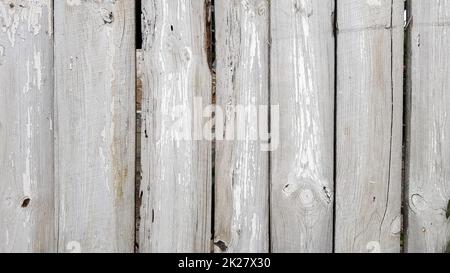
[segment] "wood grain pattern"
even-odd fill
[[[405,234],[404,252],[443,253],[450,242],[450,222],[447,216],[450,197],[450,119],[450,0],[407,0],[407,60],[404,66],[404,0],[145,0],[0,0],[0,252],[214,252],[218,253],[311,252],[400,252],[402,227]],[[142,11],[143,49],[136,58],[136,10]],[[402,189],[402,144],[405,144],[405,180]],[[402,194],[405,202],[404,215],[401,210]],[[406,126],[405,143],[402,130],[404,122]],[[209,10],[214,2],[215,16]],[[405,94],[407,110],[403,112]]]
[[[161,0],[149,0],[143,2],[143,52],[144,56],[143,87],[143,106],[142,171],[141,193],[142,199],[139,247],[141,252],[210,252],[211,245],[211,142],[203,137],[202,129],[207,126],[208,119],[201,119],[204,107],[211,103],[211,79],[207,55],[207,1],[201,0],[169,1]]]
[[[408,204],[408,224],[406,245],[406,252],[444,253],[450,240],[450,222],[446,217],[447,205],[450,199],[450,143],[448,137],[450,133],[450,56],[449,52],[450,36],[450,0],[432,1],[419,0],[417,1],[408,1],[408,7],[410,19],[408,42],[408,62],[409,130],[408,137],[409,143],[407,180],[408,184],[407,200]]]
[[[403,99],[403,0],[340,0],[337,7],[338,20],[337,57],[337,126],[336,230],[336,252],[400,252],[401,212],[402,111]]]
[[[134,202],[135,118],[135,13],[133,0],[85,1],[71,1],[55,1],[55,20],[56,124],[56,179],[58,187],[58,225],[59,233],[58,252],[132,252],[134,248]]]
[[[216,18],[216,33],[217,83],[216,93],[218,109],[226,117],[222,119],[217,118],[216,132],[217,134],[215,175],[215,252],[245,253],[252,252],[269,252],[269,154],[258,140],[261,132],[268,132],[269,117],[268,113],[260,112],[260,106],[269,106],[269,6],[267,0],[252,0],[248,1],[232,0],[220,0],[215,2]],[[249,112],[238,111],[239,107],[246,107]],[[253,104],[254,109],[253,116],[250,108]]]
[[[271,1],[271,105],[278,105],[280,110],[279,121],[272,116],[272,134],[279,134],[279,146],[273,148],[271,163],[271,247],[273,252],[331,252],[333,240],[333,169],[334,115],[334,50],[333,23],[334,1],[282,0],[284,1]],[[272,138],[272,146],[276,144]]]
[[[52,6],[50,1],[12,1],[0,0],[0,252],[54,252],[56,249],[54,229],[54,204],[53,195],[54,191],[53,168],[53,65]]]

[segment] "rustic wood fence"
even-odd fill
[[[178,0],[60,0],[0,0],[0,252],[402,252],[444,252],[450,240],[450,39],[450,0]],[[251,106],[244,117],[237,117],[236,107]],[[172,131],[178,122],[185,125],[181,131]]]

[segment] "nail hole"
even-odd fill
[[[29,198],[25,198],[22,203],[21,207],[23,208],[27,208],[29,205],[31,201],[31,199]]]
[[[216,242],[215,241],[215,245],[223,252],[226,252],[228,250],[228,246],[227,245],[224,241],[220,240]]]

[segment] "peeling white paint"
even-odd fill
[[[52,0],[32,0],[28,1],[22,1],[19,5],[18,1],[8,2],[4,1],[0,3],[0,31],[6,33],[11,46],[14,48],[18,38],[24,36],[24,32],[26,31],[34,35],[38,35],[42,28],[42,22],[41,20],[43,16],[44,10],[48,17],[48,23],[47,21],[49,37],[52,33]]]
[[[382,2],[381,4],[381,0],[367,0],[367,4],[370,6],[381,6]]]
[[[25,67],[27,78],[26,82],[24,83],[23,92],[25,94],[27,94],[30,90],[31,79],[30,70],[30,62],[31,61],[27,60]]]
[[[37,52],[35,48],[34,51],[34,68],[36,75],[36,85],[39,91],[42,87],[42,65],[41,56],[41,52]]]
[[[68,7],[69,6],[80,6],[81,4],[81,0],[67,0]]]
[[[24,196],[29,197],[31,197],[32,193],[31,187],[32,183],[31,172],[31,143],[33,135],[32,134],[32,129],[33,125],[31,119],[32,112],[33,108],[29,107],[27,111],[27,122],[26,127],[28,142],[26,147],[25,160],[25,170],[22,177],[23,188],[23,192]]]
[[[4,61],[3,62],[3,58],[4,58],[6,54],[6,50],[4,46],[0,44],[0,66],[2,65]]]
[[[0,183],[5,190],[0,192],[0,213],[5,221],[0,220],[0,230],[8,232],[0,232],[0,242],[8,241],[6,245],[0,243],[0,252],[29,252],[45,250],[51,252],[55,251],[54,238],[54,220],[52,199],[53,195],[53,172],[44,167],[53,167],[53,135],[50,130],[53,125],[50,119],[53,115],[53,66],[53,43],[49,33],[53,23],[47,23],[47,15],[50,22],[54,16],[50,4],[54,1],[48,0],[6,0],[0,2],[0,70],[5,73],[0,73],[0,102],[1,130],[0,148],[8,157],[0,167]],[[7,124],[5,128],[3,121]]]

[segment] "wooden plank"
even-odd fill
[[[448,166],[450,159],[450,143],[448,139],[450,132],[450,56],[449,52],[450,36],[450,0],[432,1],[418,0],[420,1],[408,1],[408,5],[410,21],[408,35],[408,89],[409,131],[408,135],[409,143],[407,180],[408,184],[408,219],[406,249],[409,252],[444,253],[450,240],[450,222],[446,217],[447,206],[450,199],[450,170]]]
[[[271,105],[280,106],[279,120],[272,114],[271,123],[273,152],[271,162],[271,247],[273,252],[331,252],[333,240],[333,187],[334,101],[334,50],[335,44],[333,35],[334,11],[334,1],[329,0],[313,1],[284,0],[271,2]],[[280,137],[278,146],[276,139],[277,133]]]
[[[269,117],[268,112],[260,111],[260,106],[268,108],[269,102],[269,6],[267,0],[252,0],[244,2],[237,0],[220,0],[215,2],[217,81],[216,95],[218,108],[216,114],[216,129],[215,200],[215,252],[246,253],[253,252],[260,253],[269,251],[269,154],[260,143],[261,131],[268,132]],[[252,105],[256,114],[252,116]],[[219,118],[219,114],[223,114],[224,118]],[[260,126],[261,122],[265,124],[265,127]]]
[[[211,80],[206,48],[208,43],[206,30],[208,1],[200,0],[172,1],[158,0],[151,0],[142,2],[144,47],[143,96],[142,173],[141,192],[142,198],[139,246],[141,252],[208,252],[211,248],[211,142],[204,138],[201,131],[208,119],[200,119],[204,108],[211,103]]]
[[[54,219],[54,208],[53,195],[54,191],[53,168],[53,65],[52,6],[49,1],[12,1],[0,0],[0,252],[55,252]]]
[[[56,118],[55,122],[56,128],[56,181],[58,181],[59,252],[132,252],[134,248],[134,202],[135,116],[135,2],[131,0],[107,1],[55,1],[55,8]]]
[[[400,252],[401,216],[401,186],[403,79],[403,25],[404,11],[403,0],[340,0],[337,6],[338,22],[337,55],[337,110],[336,209],[336,233],[335,242],[336,252]]]

